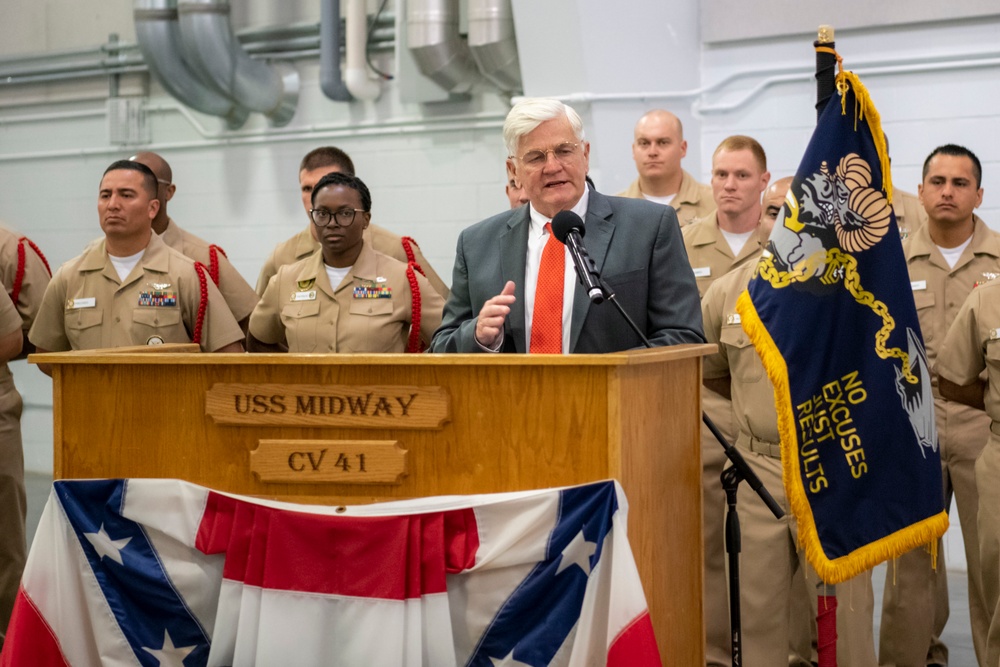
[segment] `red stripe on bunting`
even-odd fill
[[[0,667],[67,667],[69,664],[62,652],[60,646],[51,629],[24,590],[20,589],[16,599],[11,619],[7,629],[7,639],[0,654]]]
[[[425,595],[446,592],[445,573],[460,571],[473,565],[479,544],[477,524],[472,510],[385,517],[326,516],[258,506],[210,492],[196,540],[196,547],[206,553],[225,553],[224,578],[268,589],[394,600],[414,599]]]
[[[649,613],[646,611],[632,621],[613,641],[608,651],[607,667],[653,667],[662,665]]]

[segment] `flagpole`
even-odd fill
[[[837,603],[835,586],[820,581],[817,585],[817,654],[819,667],[837,667],[836,639],[836,613]],[[835,46],[833,25],[820,25],[817,32],[817,39],[814,43],[816,55],[816,64],[817,100],[815,106],[818,120],[836,91],[835,81],[836,77],[837,57]]]
[[[821,25],[818,29],[818,36],[814,44],[816,51],[816,72],[815,76],[817,84],[817,101],[815,105],[818,120],[829,101],[835,93],[835,85],[837,58],[835,50],[834,31],[833,26]]]

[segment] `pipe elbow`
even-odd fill
[[[370,78],[365,69],[349,67],[345,69],[344,76],[347,89],[354,98],[367,101],[374,101],[380,96],[381,90],[381,85],[376,81]]]

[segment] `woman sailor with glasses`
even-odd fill
[[[369,353],[419,351],[426,347],[441,320],[444,302],[413,262],[409,265],[375,251],[365,238],[371,215],[371,196],[365,184],[357,177],[341,173],[330,173],[322,178],[313,189],[311,215],[321,246],[319,252],[296,263],[284,266],[271,278],[261,299],[250,317],[248,347],[251,352],[283,351],[312,353]]]

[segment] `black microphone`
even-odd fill
[[[592,303],[599,304],[604,301],[604,293],[599,284],[598,272],[581,239],[585,234],[585,227],[581,217],[572,211],[565,210],[557,213],[551,222],[552,232],[557,239],[568,247],[579,279]]]

